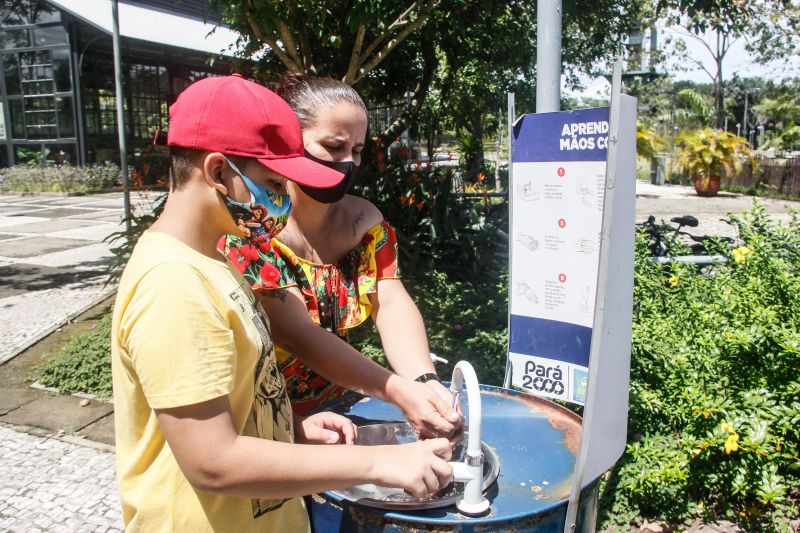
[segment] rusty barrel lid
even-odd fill
[[[491,503],[490,513],[486,516],[470,518],[460,514],[454,506],[437,509],[398,512],[363,508],[364,512],[379,514],[388,519],[417,523],[440,524],[466,523],[487,524],[512,520],[550,512],[557,506],[565,505],[569,495],[571,478],[580,442],[581,420],[576,414],[550,401],[520,392],[481,384],[481,396],[483,416],[481,439],[495,450],[499,458],[500,472],[497,481],[485,494]],[[368,397],[345,410],[344,414],[354,419],[357,425],[403,419],[401,411],[389,403]],[[346,503],[339,494],[332,492],[324,494],[326,498],[339,504]],[[586,480],[587,487],[595,480]]]

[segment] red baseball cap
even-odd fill
[[[256,159],[267,168],[295,182],[315,188],[328,188],[339,184],[344,176],[340,173],[305,157],[301,128],[296,115],[284,100],[264,86],[244,79],[238,73],[230,76],[204,78],[187,87],[169,108],[170,119],[167,134],[167,144],[197,150],[210,151]]]

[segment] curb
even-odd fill
[[[116,292],[116,286],[114,288],[101,292],[101,294],[77,310],[71,313],[61,320],[55,323],[41,333],[32,338],[25,344],[20,347],[9,355],[0,359],[0,366],[4,365],[58,329],[107,299]]]
[[[110,445],[90,440],[84,437],[78,437],[71,435],[60,435],[34,426],[9,424],[0,422],[0,427],[5,427],[23,433],[45,439],[50,439],[62,441],[71,444],[111,453],[117,452],[115,446]]]

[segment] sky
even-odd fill
[[[791,58],[788,63],[776,62],[769,64],[761,64],[745,50],[745,39],[739,39],[733,43],[723,62],[723,78],[729,81],[736,73],[740,77],[766,77],[777,79],[800,77],[800,57]],[[668,37],[683,39],[691,56],[703,62],[707,69],[714,74],[715,66],[711,54],[697,40],[670,29],[659,28],[659,47],[665,48]],[[592,77],[581,74],[580,78],[585,87],[576,91],[562,85],[562,95],[580,98],[607,98],[610,93],[610,83],[603,77]],[[685,70],[668,61],[666,65],[660,69],[667,72],[676,80],[688,80],[700,83],[711,83],[711,79],[701,68],[687,64],[686,67],[694,67]],[[708,36],[706,42],[711,42]]]

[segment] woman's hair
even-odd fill
[[[281,78],[276,87],[275,92],[287,102],[296,114],[303,129],[312,126],[316,123],[318,108],[322,106],[333,107],[342,102],[350,103],[362,109],[367,113],[367,109],[360,95],[350,86],[340,81],[327,77],[310,77],[300,74],[287,74]]]

